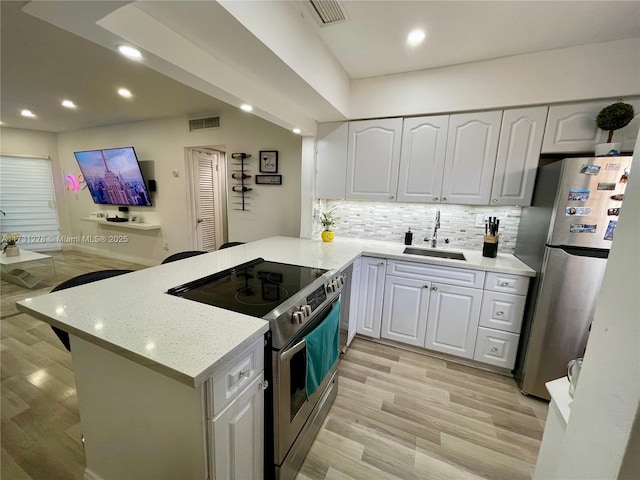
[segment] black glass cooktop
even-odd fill
[[[226,270],[170,289],[166,293],[195,301],[253,316],[258,317],[263,317],[282,303],[324,274],[328,270],[267,261],[259,258]]]

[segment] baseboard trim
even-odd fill
[[[355,337],[372,343],[376,343],[401,349],[426,356],[462,365],[513,378],[513,371],[503,368],[475,361],[476,360],[462,358],[447,354],[442,352],[438,352],[411,345],[405,344],[388,339],[367,337],[356,333]]]
[[[161,262],[154,260],[147,259],[105,251],[100,249],[81,245],[71,244],[73,245],[65,245],[62,250],[69,251],[75,251],[88,254],[116,260],[124,261],[132,263],[136,263],[150,267],[159,265]]]
[[[84,473],[83,479],[86,480],[104,480],[99,476],[92,471],[87,467],[86,466]]]

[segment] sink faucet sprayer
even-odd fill
[[[437,232],[440,227],[440,210],[437,210],[436,214],[435,223],[433,234],[430,240],[431,242],[431,247],[436,249],[437,245]],[[429,239],[425,237],[425,241],[429,241]]]

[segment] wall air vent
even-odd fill
[[[194,119],[189,120],[189,131],[192,131],[206,129],[216,128],[220,127],[220,116],[214,116],[210,117]]]
[[[345,9],[340,2],[333,0],[309,0],[309,2],[318,16],[322,26],[326,26],[347,20]]]

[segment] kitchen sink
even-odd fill
[[[459,260],[466,260],[465,255],[459,252],[454,252],[416,248],[406,247],[403,253],[407,254],[418,255]]]

